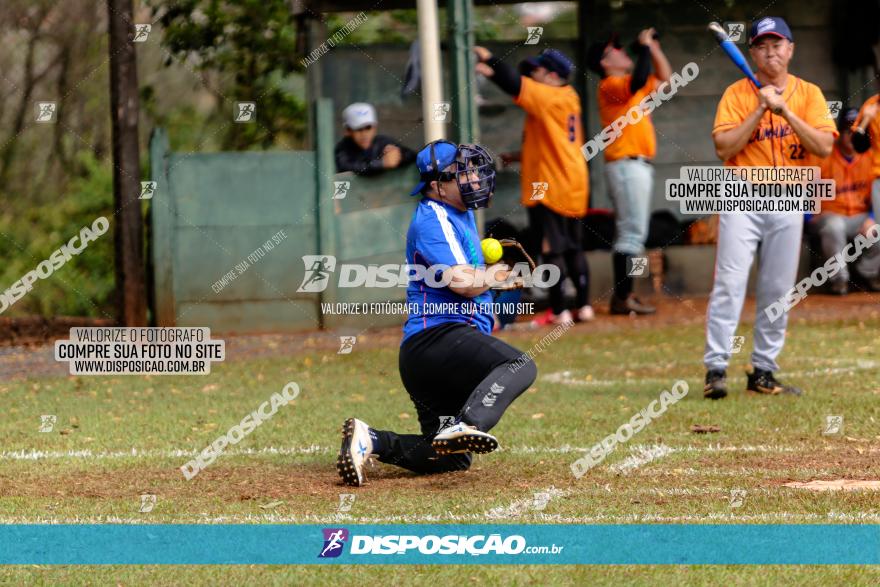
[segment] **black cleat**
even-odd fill
[[[776,379],[771,371],[755,369],[752,373],[747,373],[748,380],[746,390],[747,392],[765,395],[776,395],[785,394],[797,396],[801,396],[803,392],[799,388],[781,383]]]
[[[848,287],[848,282],[845,280],[836,280],[831,282],[829,290],[831,295],[842,296],[848,295],[849,292]]]
[[[726,371],[722,370],[709,370],[706,374],[705,378],[704,395],[704,399],[721,399],[727,396],[728,392],[726,378]]]
[[[626,299],[622,300],[613,295],[611,296],[610,311],[611,315],[628,315],[632,313],[639,315],[650,315],[656,312],[656,308],[643,303],[635,295],[630,294]]]

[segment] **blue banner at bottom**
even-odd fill
[[[0,564],[424,564],[880,564],[880,525],[430,525],[130,525],[106,524],[98,525],[0,525]]]

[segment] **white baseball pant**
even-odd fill
[[[771,322],[764,309],[784,295],[795,283],[801,250],[803,215],[799,213],[756,214],[751,213],[720,214],[718,242],[716,256],[714,284],[707,312],[707,334],[704,361],[707,370],[725,370],[730,359],[732,340],[738,325],[746,293],[750,268],[757,250],[760,245],[756,298],[756,317],[754,329],[754,344],[751,363],[756,369],[778,371],[776,360],[784,345],[788,313]]]

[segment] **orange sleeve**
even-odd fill
[[[862,121],[865,109],[869,105],[873,102],[880,102],[880,98],[878,98],[878,94],[867,99],[864,103],[860,109],[856,120],[854,123],[852,129],[860,125]]]
[[[521,88],[518,96],[514,98],[514,103],[520,106],[529,114],[536,115],[548,106],[548,100],[552,98],[552,90],[549,86],[540,83],[524,75],[521,79]]]
[[[827,102],[820,88],[811,84],[807,88],[808,93],[807,100],[807,105],[804,119],[807,124],[818,130],[833,132],[835,137],[839,136],[834,120],[830,117]]]
[[[740,125],[744,121],[748,114],[743,106],[739,93],[733,86],[729,86],[725,91],[718,105],[712,133],[713,134],[733,128]]]

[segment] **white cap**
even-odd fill
[[[351,130],[357,130],[368,126],[377,124],[377,120],[375,108],[370,103],[354,103],[346,107],[343,113],[343,119],[345,126]]]

